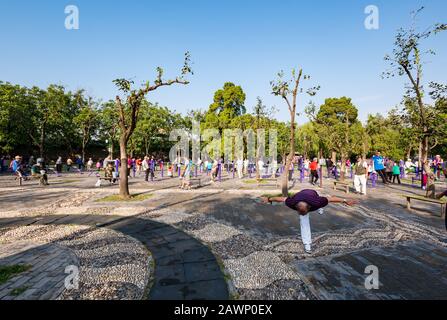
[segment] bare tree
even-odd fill
[[[125,102],[118,96],[116,96],[115,105],[119,114],[119,119],[120,135],[119,139],[121,163],[120,172],[120,196],[125,199],[130,197],[128,182],[128,174],[127,170],[128,154],[127,145],[136,127],[138,119],[140,107],[145,97],[149,92],[154,91],[163,86],[170,86],[176,84],[181,84],[186,85],[190,83],[184,78],[189,74],[193,74],[190,65],[190,55],[188,51],[185,55],[184,65],[181,71],[181,75],[173,80],[163,80],[163,69],[159,67],[157,69],[157,78],[152,85],[148,82],[141,88],[137,90],[131,89],[133,82],[125,79],[116,79],[114,82],[120,90],[127,95]]]
[[[282,185],[281,187],[283,196],[288,196],[288,179],[289,169],[292,163],[295,153],[296,120],[297,110],[297,98],[299,93],[303,93],[304,89],[300,87],[302,80],[309,80],[311,76],[303,75],[303,69],[299,69],[298,74],[294,68],[292,71],[292,77],[289,81],[284,79],[284,72],[282,71],[277,74],[278,78],[274,81],[271,81],[272,91],[272,95],[279,96],[284,99],[287,105],[290,116],[290,125],[289,154],[286,161],[286,168],[284,171],[282,178]],[[320,87],[317,86],[307,89],[306,93],[311,96],[315,96]]]
[[[438,23],[428,28],[422,32],[417,31],[416,24],[417,15],[425,8],[423,7],[412,13],[413,24],[409,29],[399,28],[395,40],[393,54],[385,56],[385,60],[389,62],[391,66],[390,70],[384,72],[383,77],[388,78],[396,76],[405,76],[410,80],[410,85],[407,89],[406,98],[416,100],[419,113],[418,126],[420,133],[420,161],[423,168],[428,177],[427,188],[427,196],[434,196],[435,191],[434,186],[434,175],[431,171],[428,161],[430,134],[427,107],[424,103],[424,87],[422,83],[424,61],[422,61],[423,54],[434,54],[434,50],[428,50],[425,52],[421,52],[421,42],[438,33],[447,29],[447,25]]]

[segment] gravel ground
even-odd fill
[[[59,299],[70,300],[80,299],[89,300],[117,299],[122,300],[129,300],[142,299],[147,285],[152,277],[152,257],[143,245],[135,239],[109,229],[99,229],[91,230],[83,226],[39,226],[35,225],[10,229],[6,231],[0,229],[0,243],[12,243],[16,241],[31,241],[37,243],[55,243],[73,252],[79,259],[80,285],[78,290],[65,290]]]

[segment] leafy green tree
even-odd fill
[[[34,130],[34,124],[31,120],[31,117],[34,111],[34,106],[28,94],[28,90],[24,87],[7,83],[0,82],[0,152],[4,153],[8,153],[21,150],[27,152],[31,152],[29,144],[30,137],[28,133],[32,133]]]
[[[318,111],[314,110],[315,118],[315,123],[319,134],[324,140],[326,145],[332,150],[340,154],[341,160],[341,180],[345,179],[345,169],[346,161],[353,152],[359,153],[363,148],[363,142],[365,135],[363,127],[358,118],[358,110],[352,103],[350,98],[343,97],[341,98],[332,98],[326,99],[324,104],[320,107]]]
[[[94,133],[98,126],[99,122],[99,115],[92,98],[88,98],[87,102],[81,95],[77,101],[81,106],[79,112],[73,120],[80,132],[81,140],[81,153],[83,162],[85,162],[85,150],[87,145],[91,140]]]
[[[246,113],[245,102],[246,96],[242,88],[230,82],[224,84],[223,88],[215,92],[213,102],[210,106],[206,116],[205,115],[206,128],[217,128],[222,129],[229,128],[232,120],[233,119]]]

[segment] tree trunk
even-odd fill
[[[120,154],[121,162],[119,171],[120,173],[119,188],[120,186],[120,197],[124,199],[128,199],[130,198],[130,194],[128,184],[127,162],[127,144],[125,140],[124,139],[120,139]]]
[[[337,159],[337,153],[334,151],[332,151],[331,156],[331,160],[334,165],[336,165]]]
[[[40,139],[39,145],[39,149],[40,157],[43,158],[44,156],[44,151],[45,135],[45,124],[43,124],[42,127]]]
[[[412,147],[409,147],[409,148],[406,155],[407,156],[405,160],[412,158],[411,157],[411,155]]]
[[[427,198],[436,198],[435,178],[434,174],[433,174],[429,165],[428,159],[429,145],[429,139],[428,135],[424,135],[424,137],[421,144],[421,159],[420,159],[423,170],[423,174],[424,172],[427,176],[426,195]],[[423,182],[423,177],[422,179],[422,184]]]
[[[340,180],[343,182],[345,179],[346,163],[346,155],[342,153],[341,156],[341,161],[340,176]]]
[[[294,115],[295,113],[294,111],[291,115],[291,123],[290,144],[290,152],[288,157],[287,157],[285,170],[284,170],[282,178],[282,188],[281,186],[283,196],[286,197],[288,196],[288,180],[289,172],[293,159],[295,151],[295,119]]]

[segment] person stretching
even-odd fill
[[[301,236],[304,247],[306,253],[311,254],[313,249],[311,247],[312,243],[311,230],[309,213],[312,212],[318,211],[319,214],[323,214],[323,208],[327,206],[330,203],[343,203],[351,206],[357,203],[356,201],[352,200],[343,199],[335,197],[321,197],[315,190],[305,189],[290,197],[265,197],[261,198],[263,202],[272,204],[274,202],[279,203],[283,203],[292,210],[297,211],[300,216],[300,220]]]

